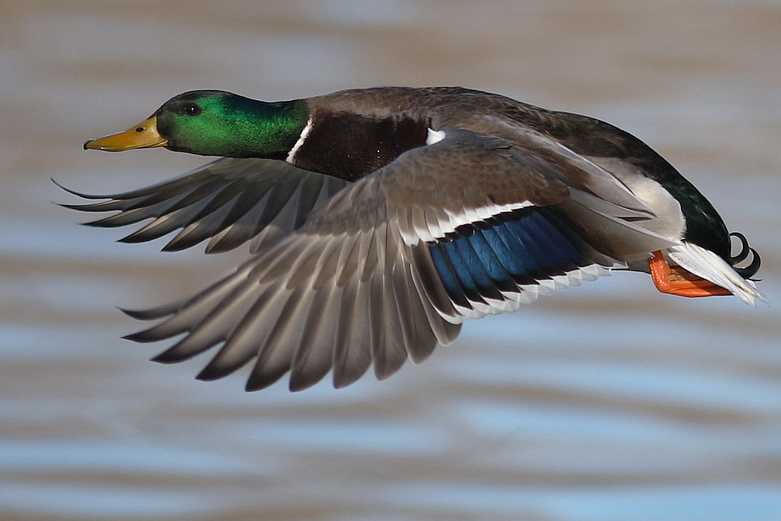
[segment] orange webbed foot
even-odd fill
[[[655,285],[660,292],[687,297],[703,297],[719,295],[730,295],[731,292],[707,280],[693,274],[679,267],[670,267],[661,251],[655,251],[649,262],[650,272]]]

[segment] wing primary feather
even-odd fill
[[[138,333],[127,335],[126,339],[139,342],[150,342],[172,337],[189,330],[192,323],[196,323],[206,317],[212,308],[240,287],[253,267],[251,261],[241,266],[236,272],[223,278],[192,296],[174,302],[166,305],[144,310],[122,310],[131,317],[143,320],[152,320],[170,316],[168,319],[151,328]]]
[[[334,365],[333,360],[335,327],[334,323],[338,318],[340,311],[338,304],[344,289],[332,284],[328,287],[321,289],[316,297],[316,301],[312,302],[310,314],[303,329],[303,333],[293,358],[289,385],[289,389],[294,392],[306,389],[322,380]]]
[[[311,299],[310,315],[306,320],[306,327],[301,328],[303,333],[294,352],[290,353],[292,368],[289,389],[295,391],[304,389],[321,380],[333,366],[332,356],[336,345],[335,338],[338,321],[342,310],[340,304],[343,300],[344,288],[332,284],[325,288],[321,288]],[[299,350],[308,345],[308,352],[305,357],[303,350],[299,355]]]
[[[228,208],[225,214],[227,219],[236,208],[236,202],[241,199],[243,193],[249,192],[249,183],[245,180],[241,179],[237,179],[224,186],[218,185],[211,191],[215,192],[210,196],[208,202],[191,218],[195,221],[199,221],[221,208],[227,206]]]
[[[276,337],[288,327],[291,321],[300,316],[300,312],[297,308],[301,305],[304,290],[298,289],[291,292],[280,292],[278,288],[274,288],[271,297],[263,296],[256,299],[252,307],[230,331],[222,348],[196,378],[203,380],[214,380],[231,373],[251,360],[265,345],[274,344]],[[246,322],[248,317],[253,321],[256,314],[264,313],[270,308],[282,305],[279,318],[268,332],[262,332],[254,336],[251,342],[240,343],[234,340],[240,337],[240,329]],[[284,304],[278,304],[278,300],[284,300]],[[295,326],[292,331],[300,331]]]
[[[334,370],[333,379],[337,387],[343,387],[356,380],[368,369],[372,361],[370,346],[363,336],[368,325],[359,321],[360,311],[359,307],[367,303],[363,301],[359,302],[360,299],[365,297],[365,293],[361,293],[361,285],[356,278],[350,278],[342,288],[342,305],[334,324],[333,366]]]
[[[403,330],[394,326],[408,319],[399,305],[399,300],[395,288],[395,275],[397,267],[402,261],[399,257],[399,248],[403,246],[398,232],[394,233],[390,225],[386,223],[380,226],[380,232],[375,238],[375,245],[378,252],[377,261],[372,282],[373,292],[373,298],[383,298],[383,312],[389,317],[386,324],[375,323],[387,332],[386,344],[392,349],[405,349],[405,335]]]
[[[144,226],[120,239],[119,242],[128,243],[138,243],[150,241],[159,238],[172,232],[182,226],[182,221],[179,217],[181,210],[162,215],[154,219]],[[119,224],[114,224],[114,226],[119,226]],[[99,226],[106,226],[102,224]]]
[[[201,184],[186,192],[183,197],[177,200],[169,207],[167,211],[173,211],[199,203],[207,203],[216,196],[215,191],[224,184],[224,180],[220,178],[212,178]],[[158,203],[164,202],[170,198],[170,194],[163,191],[151,194],[128,209],[135,209],[135,207],[143,207]]]
[[[279,305],[265,299],[258,299],[237,329],[237,337],[241,337],[245,343],[253,338],[258,338],[257,358],[246,385],[246,391],[255,391],[268,387],[280,379],[291,367],[295,345],[280,342],[280,338],[292,334],[298,335],[302,333],[300,327],[286,327],[293,318],[300,319],[291,312],[298,303],[298,299],[288,300]],[[277,288],[278,295],[291,295],[291,290],[282,288]]]
[[[123,210],[119,213],[84,223],[85,226],[107,228],[119,227],[137,223],[145,219],[155,217],[157,212],[161,212],[168,206],[164,201],[151,208],[139,208]]]
[[[222,351],[226,352],[223,359],[216,363],[216,358],[209,365],[215,364],[217,368],[224,367],[226,374],[233,371],[229,367],[237,368],[249,362],[260,353],[268,336],[268,332],[273,325],[272,319],[277,317],[273,309],[269,312],[263,309],[268,305],[264,300],[258,300],[229,335],[221,351],[217,356],[221,356]],[[201,379],[211,379],[212,374],[202,372]],[[247,391],[257,390],[248,385]],[[215,378],[220,378],[214,372]],[[268,384],[273,383],[275,379]]]
[[[65,208],[86,212],[96,212],[119,211],[123,211],[134,204],[132,200],[109,199],[107,200],[93,203],[79,204],[67,204],[59,203],[58,205]],[[87,197],[83,194],[77,194],[82,197]],[[76,193],[71,191],[67,190],[71,193]]]
[[[377,370],[378,364],[383,364],[382,354],[378,359],[372,341],[372,325],[370,321],[371,291],[371,286],[353,278],[345,288],[345,292],[350,291],[354,302],[346,321],[339,321],[339,334],[337,338],[334,355],[334,365],[339,367],[342,378],[349,380],[357,377],[365,372],[372,363]]]
[[[366,341],[370,344],[375,374],[378,379],[384,379],[396,372],[404,363],[407,357],[407,349],[396,349],[396,345],[387,343],[387,330],[394,325],[385,323],[383,319],[386,315],[384,311],[385,297],[372,292],[377,286],[365,283],[360,286],[365,289],[364,306],[368,337]],[[386,236],[390,235],[387,230],[386,224],[384,230]]]
[[[153,308],[137,309],[119,308],[123,313],[132,318],[140,320],[152,320],[159,319],[174,313],[189,302],[192,297],[188,297],[190,296],[159,306]]]
[[[168,324],[169,329],[183,329],[188,332],[187,336],[172,347],[157,356],[152,360],[165,363],[185,360],[207,350],[217,344],[226,340],[230,333],[240,322],[252,305],[257,289],[251,285],[241,284],[216,302],[209,300],[200,301],[163,323],[159,327]],[[262,294],[262,298],[273,294],[275,288],[265,288]]]

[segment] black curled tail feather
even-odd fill
[[[740,249],[737,254],[728,258],[730,265],[734,268],[736,272],[744,278],[749,279],[757,273],[761,265],[761,258],[755,249],[750,247],[745,236],[738,232],[732,232],[728,236],[737,238],[740,242]],[[738,267],[735,265],[742,263],[748,259],[751,258],[751,262],[746,266]]]

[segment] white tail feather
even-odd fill
[[[731,292],[749,305],[755,305],[755,300],[767,301],[752,281],[743,278],[723,259],[711,251],[684,240],[680,245],[666,248],[670,258],[683,268],[692,273],[724,288]]]

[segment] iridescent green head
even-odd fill
[[[124,132],[84,143],[86,148],[113,151],[163,146],[172,150],[202,155],[212,155],[228,157],[247,157],[284,158],[297,141],[309,118],[306,103],[300,100],[268,103],[254,100],[223,91],[203,90],[189,92],[178,95],[166,102],[148,119]]]

